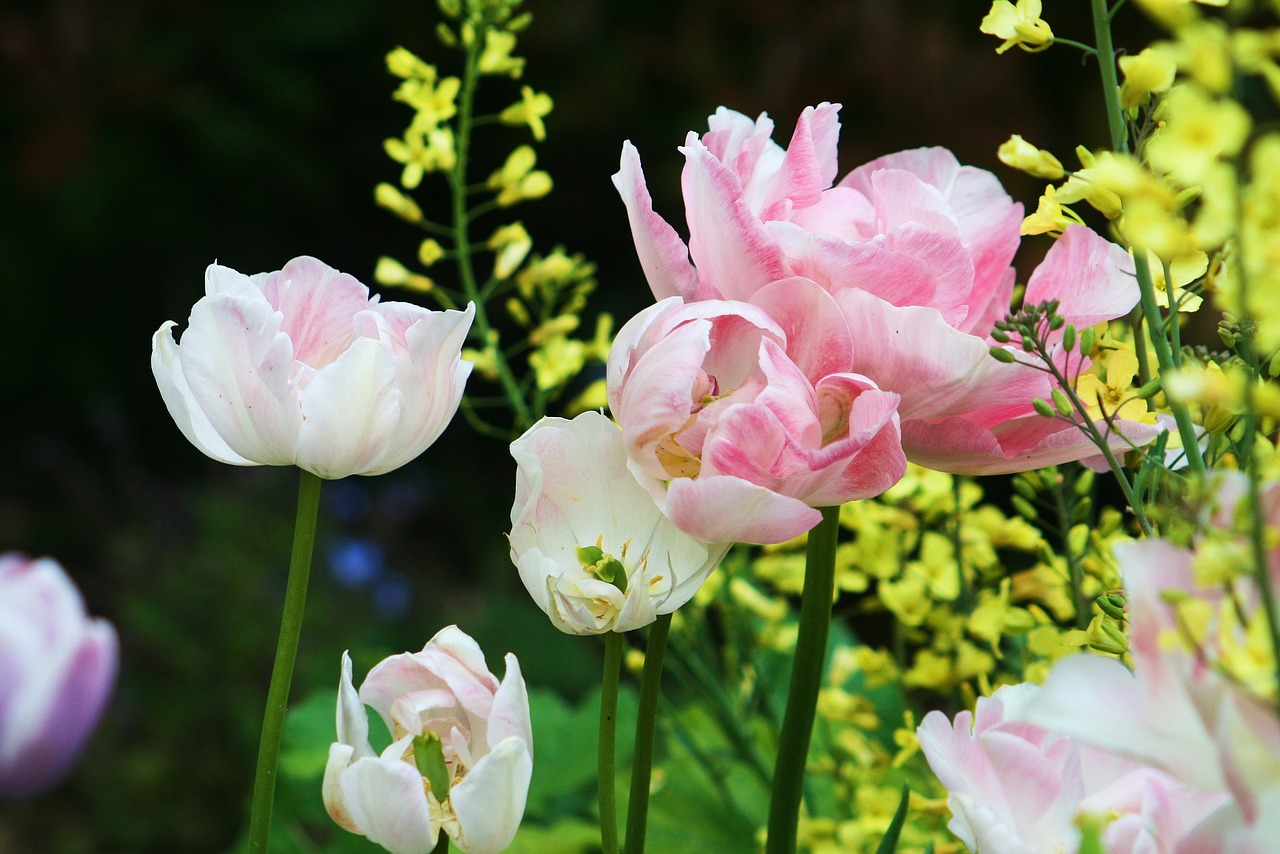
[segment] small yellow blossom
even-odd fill
[[[544,171],[532,169],[536,162],[536,154],[530,146],[522,145],[512,152],[499,170],[495,171],[488,179],[486,187],[497,192],[496,203],[501,207],[509,207],[521,201],[540,198],[550,192],[552,185],[550,175]]]
[[[1186,290],[1187,286],[1201,279],[1206,274],[1208,267],[1208,256],[1202,251],[1194,250],[1191,252],[1177,256],[1168,264],[1169,278],[1165,273],[1165,264],[1152,253],[1148,253],[1148,264],[1151,272],[1157,304],[1166,309],[1170,307],[1169,284],[1171,279],[1173,287],[1173,296],[1179,312],[1188,313],[1197,311],[1204,299],[1198,294]]]
[[[510,52],[516,45],[516,35],[510,32],[488,29],[485,34],[485,45],[477,64],[478,69],[482,74],[507,75],[513,78],[519,78],[524,71],[525,59],[511,56]]]
[[[1124,75],[1124,82],[1121,88],[1121,103],[1123,108],[1128,109],[1146,103],[1152,94],[1162,93],[1173,85],[1177,69],[1176,59],[1166,51],[1156,47],[1148,47],[1136,55],[1119,57],[1118,64]]]
[[[1038,52],[1050,46],[1053,41],[1053,34],[1049,25],[1040,16],[1042,9],[1041,0],[1017,0],[1016,4],[1007,0],[995,0],[980,26],[980,32],[1005,40],[997,49],[997,53],[1003,53],[1015,45],[1028,52]]]
[[[1024,235],[1044,234],[1059,235],[1070,225],[1083,223],[1082,219],[1071,209],[1063,207],[1056,198],[1055,188],[1049,184],[1041,197],[1036,211],[1024,219],[1020,233]]]
[[[515,126],[528,125],[535,140],[544,141],[546,133],[543,118],[549,114],[553,108],[553,101],[547,93],[536,93],[531,87],[525,86],[521,90],[521,100],[500,112],[499,118],[502,123]]]
[[[407,49],[401,46],[394,49],[387,54],[386,63],[388,71],[395,76],[407,79],[413,78],[434,80],[436,76],[436,71],[435,67],[427,63]]]
[[[998,148],[998,157],[1002,163],[1036,177],[1051,180],[1060,180],[1065,173],[1061,162],[1052,154],[1038,148],[1015,134]]]
[[[1249,115],[1236,101],[1211,97],[1197,87],[1183,85],[1174,88],[1164,98],[1156,111],[1156,118],[1162,123],[1146,144],[1145,153],[1153,168],[1168,174],[1180,185],[1196,184],[1215,159],[1232,157],[1239,153],[1252,127]]]
[[[583,342],[558,336],[550,339],[529,356],[529,363],[535,372],[535,380],[539,389],[546,391],[557,388],[579,373],[585,363],[584,348]]]
[[[1088,408],[1089,417],[1094,421],[1106,418],[1117,418],[1154,424],[1154,413],[1148,412],[1146,402],[1134,396],[1133,382],[1138,372],[1138,361],[1133,351],[1126,348],[1112,351],[1105,363],[1078,377],[1076,391],[1081,400]],[[1105,379],[1101,378],[1095,370],[1105,370]]]

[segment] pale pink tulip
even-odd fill
[[[655,296],[753,301],[761,290],[797,276],[811,280],[830,293],[846,316],[855,345],[849,369],[902,396],[902,441],[909,460],[934,468],[964,474],[1005,474],[1096,455],[1097,448],[1079,429],[1034,414],[1032,399],[1050,396],[1048,377],[1031,366],[1002,364],[989,357],[990,330],[1010,309],[1022,210],[989,172],[960,164],[945,148],[926,148],[888,155],[857,168],[836,185],[839,106],[823,104],[804,110],[786,150],[769,139],[774,125],[765,115],[755,121],[722,107],[709,121],[710,131],[686,140],[683,188],[689,244],[654,211],[636,150],[626,143],[615,183],[625,203],[641,263]],[[1082,227],[1073,227],[1059,240],[1027,286],[1026,301],[1060,300],[1060,313],[1081,328],[1125,314],[1138,300],[1131,262],[1119,248]],[[1124,420],[1107,439],[1114,450],[1152,440],[1160,428]],[[1082,368],[1078,358],[1071,362],[1072,376]]]
[[[506,655],[506,672],[501,684],[488,669],[476,641],[452,625],[439,632],[419,653],[404,653],[387,658],[370,671],[357,694],[353,684],[350,657],[344,652],[337,708],[337,742],[331,746],[323,784],[323,799],[329,815],[343,828],[366,837],[394,854],[427,854],[435,848],[442,829],[461,850],[474,854],[498,854],[510,844],[521,822],[532,770],[532,740],[527,692],[515,655]],[[414,738],[426,735],[437,737],[451,784],[443,798],[419,770],[414,757]],[[391,731],[392,742],[379,756],[369,744],[366,705],[373,708]]]
[[[1075,851],[1080,841],[1079,820],[1090,817],[1107,825],[1102,835],[1109,854],[1171,854],[1192,827],[1225,800],[1221,793],[1201,792],[1141,763],[1017,720],[1040,689],[1028,683],[999,688],[991,697],[978,699],[975,716],[963,711],[951,723],[940,711],[929,712],[918,729],[919,743],[934,773],[949,791],[948,806],[954,816],[948,826],[972,851],[1005,854],[1052,854]]]
[[[152,369],[168,409],[185,436],[210,458],[236,465],[295,465],[326,479],[385,473],[410,462],[438,438],[457,410],[471,366],[459,354],[475,310],[436,312],[403,302],[380,303],[361,283],[313,258],[303,257],[290,260],[281,271],[249,277],[215,263],[205,272],[206,295],[195,304],[180,346],[172,336],[173,322],[165,322],[153,337]]]
[[[1034,724],[1139,759],[1203,790],[1223,792],[1226,802],[1177,849],[1188,854],[1259,850],[1273,844],[1274,808],[1280,805],[1280,721],[1272,705],[1222,674],[1220,667],[1226,644],[1248,643],[1236,614],[1249,618],[1262,606],[1252,578],[1237,579],[1227,601],[1222,588],[1197,584],[1194,552],[1158,539],[1115,546],[1115,554],[1123,575],[1127,597],[1133,671],[1110,659],[1094,656],[1073,656],[1056,663],[1039,697],[1025,709],[1024,718]],[[1189,598],[1205,602],[1204,640],[1193,651],[1180,640],[1185,630],[1171,602]],[[1242,475],[1228,473],[1219,494],[1222,499],[1216,522],[1225,522],[1243,489]],[[1280,523],[1280,490],[1273,485],[1263,494],[1270,525]],[[1280,548],[1270,553],[1272,585],[1280,591]]]
[[[88,618],[82,597],[61,566],[49,557],[33,560],[10,552],[0,556],[0,799],[29,797],[40,793],[59,783],[79,756],[101,715],[115,684],[118,658],[118,642],[115,630],[106,620]]]
[[[848,369],[850,334],[829,296],[810,280],[795,278],[766,285],[753,295],[753,304],[720,300],[686,303],[674,296],[643,311],[621,328],[610,353],[607,376],[610,407],[621,426],[632,472],[673,522],[686,533],[706,541],[780,542],[805,532],[820,519],[815,508],[876,495],[895,483],[905,471],[895,408],[899,397]]]
[[[585,412],[571,421],[545,417],[510,446],[518,467],[509,541],[512,558],[529,593],[560,630],[573,634],[596,634],[611,631],[629,631],[648,625],[660,614],[671,613],[689,600],[726,553],[732,542],[708,543],[684,534],[665,516],[627,468],[627,457],[620,429],[598,412]],[[583,559],[582,548],[599,548],[601,560],[617,561],[604,569]]]

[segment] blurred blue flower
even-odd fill
[[[385,574],[374,586],[372,594],[373,605],[379,616],[388,620],[395,620],[404,616],[412,603],[412,588],[408,578],[401,573],[392,571]]]
[[[385,567],[385,555],[381,546],[372,539],[360,537],[345,537],[332,541],[327,550],[327,559],[332,577],[343,587],[354,588],[372,583],[382,575]]]
[[[360,521],[370,513],[373,502],[370,488],[354,479],[348,478],[327,483],[324,497],[328,512],[341,521],[351,523]]]

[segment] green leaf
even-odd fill
[[[885,834],[876,850],[876,854],[895,854],[900,836],[908,811],[910,788],[904,783],[900,802],[894,816],[886,830]]]

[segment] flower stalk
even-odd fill
[[[644,851],[657,714],[660,697],[660,686],[667,639],[673,615],[666,613],[658,616],[650,629],[641,681],[641,690],[635,740],[635,747],[630,786],[625,841],[625,854],[640,854]]]
[[[619,850],[615,786],[615,755],[618,696],[624,637],[619,632],[609,632],[604,635],[605,651],[599,725],[598,758],[598,804],[600,816],[602,854],[618,854]]]
[[[285,715],[303,619],[318,517],[321,477],[300,469],[299,494],[292,551],[280,631],[261,734],[250,817],[249,851],[253,854],[265,854],[268,850],[278,757]]]
[[[795,854],[797,842],[797,830],[807,758],[825,663],[831,618],[839,511],[839,506],[821,508],[822,519],[809,534],[799,627],[787,703],[780,735],[771,796],[766,854]]]

